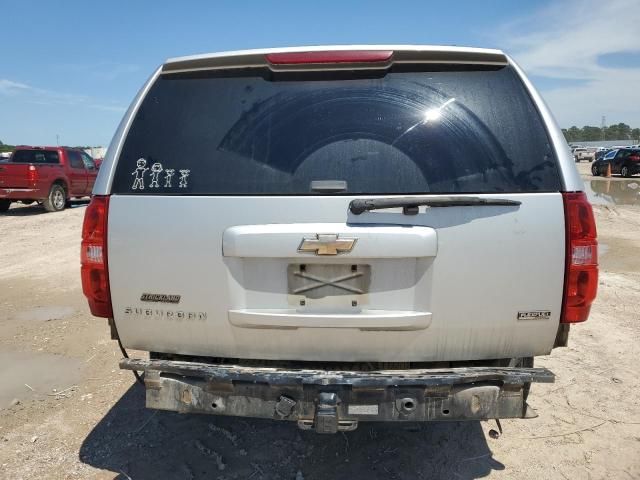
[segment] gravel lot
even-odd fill
[[[80,229],[86,202],[58,214],[48,214],[36,206],[14,206],[0,221],[0,479],[78,478],[119,479],[194,478],[221,479],[317,479],[326,478],[371,479],[484,478],[561,479],[640,478],[640,401],[635,394],[639,389],[640,327],[640,179],[590,179],[587,162],[579,165],[593,194],[602,249],[599,297],[588,322],[572,329],[569,348],[555,349],[551,356],[537,359],[537,365],[548,367],[557,374],[556,384],[535,384],[529,400],[540,416],[533,420],[503,421],[504,434],[495,440],[487,434],[496,422],[445,423],[421,425],[362,424],[355,432],[328,436],[299,431],[294,424],[156,412],[144,409],[144,392],[130,373],[118,370],[119,350],[110,338],[106,320],[91,317],[82,294],[79,276]]]

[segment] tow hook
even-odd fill
[[[331,393],[323,392],[319,394],[316,410],[314,426],[317,433],[337,433],[338,429],[338,419],[337,406],[340,400],[336,393]]]

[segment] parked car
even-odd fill
[[[620,148],[607,153],[604,157],[594,162],[591,168],[593,176],[605,175],[610,164],[612,174],[618,174],[624,177],[630,177],[640,172],[640,149],[624,148]]]
[[[601,159],[611,151],[611,149],[605,148],[600,149],[599,147],[598,151],[596,151],[594,160],[596,160],[596,161]]]
[[[13,202],[31,203],[35,201],[42,203],[45,209],[51,212],[63,210],[67,202],[71,199],[90,195],[97,175],[97,170],[90,156],[80,150],[64,147],[41,147],[21,146],[16,148],[9,161],[0,165],[0,212],[7,211]]]
[[[574,148],[573,153],[575,162],[579,162],[582,160],[586,160],[592,163],[595,157],[595,149],[591,148]]]
[[[81,254],[83,288],[93,315],[108,318],[113,337],[124,347],[150,352],[148,359],[123,358],[121,368],[145,372],[146,406],[157,409],[296,421],[299,427],[325,433],[354,429],[362,421],[418,421],[528,418],[534,414],[526,402],[532,382],[553,382],[554,374],[544,367],[533,368],[534,358],[566,345],[571,324],[586,321],[598,284],[596,229],[592,209],[564,137],[541,98],[517,65],[500,50],[448,47],[328,47],[256,50],[171,59],[158,69],[133,102],[109,148],[85,216]]]

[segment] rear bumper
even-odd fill
[[[188,413],[200,413],[297,421],[299,427],[325,433],[355,429],[360,421],[439,421],[534,417],[535,413],[526,403],[529,382],[553,383],[555,376],[545,368],[478,367],[378,371],[374,372],[263,368],[178,361],[123,359],[120,363],[120,368],[145,372],[146,405],[150,408]]]
[[[46,197],[47,194],[43,195],[41,189],[23,188],[0,188],[0,199],[15,200],[34,200]]]

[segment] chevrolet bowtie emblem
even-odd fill
[[[356,238],[341,238],[336,234],[318,234],[313,237],[304,237],[298,249],[298,253],[314,253],[317,255],[335,255],[342,253],[350,252],[353,248],[357,240]]]

